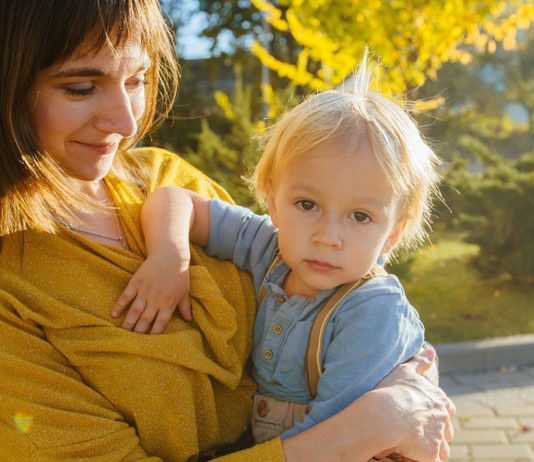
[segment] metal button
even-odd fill
[[[273,358],[273,354],[272,350],[266,350],[264,353],[264,358],[268,360],[271,360]]]
[[[279,304],[283,304],[285,302],[285,298],[281,295],[279,295],[278,297],[277,295],[277,300]]]
[[[257,412],[260,417],[264,417],[268,414],[269,410],[268,403],[266,400],[262,399],[258,402],[257,408]]]
[[[276,335],[280,335],[283,331],[283,326],[279,324],[275,324],[273,327],[273,331]]]

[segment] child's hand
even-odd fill
[[[127,315],[122,325],[125,329],[140,333],[158,334],[163,332],[177,307],[184,320],[192,321],[189,296],[190,282],[188,270],[189,258],[187,261],[179,260],[180,264],[166,252],[157,252],[150,255],[133,276],[126,288],[120,296],[112,310],[112,316],[117,317],[130,305]]]

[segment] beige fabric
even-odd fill
[[[307,410],[307,404],[284,401],[269,397],[256,393],[253,400],[252,431],[256,443],[261,443],[274,438],[293,427],[297,422],[302,421]]]

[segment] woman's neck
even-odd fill
[[[100,179],[92,181],[77,180],[76,180],[80,186],[81,191],[82,191],[90,197],[96,200],[101,201],[109,201],[109,195],[105,185],[103,179]]]

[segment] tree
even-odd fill
[[[254,196],[244,180],[251,172],[256,160],[257,148],[256,150],[255,135],[262,131],[264,127],[254,105],[251,86],[243,83],[241,70],[237,67],[234,92],[231,98],[223,92],[215,92],[215,99],[219,109],[210,117],[211,125],[216,124],[217,130],[213,130],[206,117],[201,120],[201,131],[196,135],[197,143],[196,149],[186,148],[185,156],[187,160],[225,187],[239,204],[251,207],[255,206]]]
[[[273,55],[258,42],[253,43],[252,50],[261,61],[281,76],[285,76],[298,85],[320,90],[333,87],[341,83],[354,69],[360,60],[366,46],[380,58],[383,74],[381,78],[381,90],[386,93],[401,94],[422,85],[427,77],[436,78],[437,72],[445,61],[458,61],[466,65],[471,59],[475,50],[494,51],[497,42],[502,42],[507,49],[515,48],[517,30],[526,29],[534,18],[534,6],[525,0],[508,1],[488,0],[483,2],[472,0],[457,0],[393,1],[371,0],[364,2],[348,2],[344,0],[279,0],[282,9],[265,0],[252,0],[253,4],[263,13],[273,28],[288,34],[300,45],[301,50],[296,61],[288,62]]]

